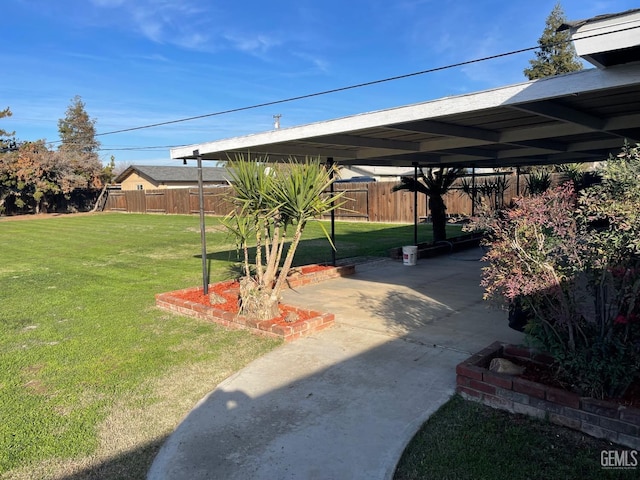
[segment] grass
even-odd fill
[[[61,478],[143,478],[159,446],[196,401],[227,376],[279,344],[275,341],[259,338],[245,332],[227,331],[216,325],[165,313],[154,307],[154,294],[200,284],[201,280],[199,219],[195,216],[102,214],[0,222],[0,302],[0,479]],[[338,257],[386,255],[389,248],[413,243],[413,226],[360,223],[340,223],[336,226]],[[207,234],[210,281],[215,282],[236,275],[235,247],[216,218],[207,218]],[[318,225],[310,223],[296,258],[296,265],[329,261],[332,253]],[[430,225],[420,225],[419,241],[429,241]]]
[[[540,479],[566,480],[581,479],[624,479],[637,478],[639,467],[631,470],[603,470],[600,464],[601,450],[621,450],[625,448],[568,429],[519,415],[515,415],[463,400],[460,396],[455,396],[426,422],[405,450],[395,473],[394,480],[415,480],[419,479],[442,480],[517,480]]]

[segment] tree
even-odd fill
[[[16,150],[3,154],[0,158],[0,185],[2,189],[0,196],[0,207],[4,210],[7,200],[11,200],[14,207],[19,210],[29,210],[39,212],[41,203],[45,195],[55,187],[49,180],[50,175],[46,171],[47,157],[49,153],[43,141],[36,142],[25,142]]]
[[[100,144],[95,138],[96,133],[95,126],[96,120],[90,118],[85,109],[85,105],[80,96],[76,95],[72,100],[66,111],[65,117],[58,120],[58,126],[61,142],[60,150],[97,154]]]
[[[16,148],[16,143],[14,138],[9,138],[14,136],[16,132],[9,132],[3,129],[0,129],[0,153],[1,153],[13,150]],[[0,110],[0,118],[10,117],[13,114],[8,106],[5,110]]]
[[[63,195],[68,198],[73,189],[86,187],[86,180],[84,176],[78,174],[69,160],[59,151],[50,150],[42,139],[35,142],[23,142],[17,150],[0,155],[0,210],[4,210],[8,200],[12,200],[12,205],[20,211],[32,211],[36,213],[48,210],[52,198],[58,195]]]
[[[446,207],[443,196],[451,187],[459,175],[463,172],[463,168],[449,168],[427,169],[427,174],[420,166],[419,170],[420,178],[416,182],[413,177],[402,177],[401,183],[393,188],[393,191],[406,190],[413,192],[417,191],[428,196],[429,200],[429,207],[432,219],[433,236],[434,242],[446,240]]]
[[[74,175],[85,178],[84,187],[100,187],[102,183],[100,179],[103,168],[98,155],[100,144],[96,139],[95,119],[90,118],[85,109],[85,104],[77,94],[71,101],[64,118],[57,121],[61,144],[58,150],[66,162],[71,165]]]
[[[340,206],[340,194],[336,194],[333,199],[324,193],[332,181],[331,171],[327,169],[317,160],[300,163],[293,159],[287,164],[270,165],[240,156],[226,166],[232,180],[230,197],[237,208],[224,219],[225,225],[235,237],[237,245],[243,253],[244,278],[240,282],[241,314],[262,320],[273,318],[280,315],[278,307],[281,292],[283,288],[304,229],[307,223]],[[256,245],[255,264],[253,271],[249,255],[249,246],[254,240]],[[285,250],[289,227],[294,230],[288,249]]]
[[[33,211],[38,212],[47,210],[56,197],[63,196],[68,200],[72,191],[79,188],[100,187],[103,168],[97,153],[100,144],[95,139],[95,120],[89,118],[79,97],[76,96],[67,110],[66,117],[58,122],[59,130],[62,143],[57,151],[51,150],[44,140],[17,143],[13,140],[8,141],[3,138],[14,134],[0,129],[0,188],[0,211],[11,210],[21,212]],[[0,118],[12,115],[8,108],[0,111]],[[107,166],[106,175],[110,175],[114,164]]]
[[[557,29],[567,21],[560,3],[557,3],[547,19],[544,31],[538,41],[539,49],[536,51],[534,59],[529,60],[530,68],[526,68],[523,73],[530,80],[552,76],[581,70],[583,66],[570,40],[569,31],[564,31],[558,32]]]
[[[117,177],[117,173],[115,171],[116,167],[115,160],[115,156],[111,155],[109,164],[105,165],[102,170],[101,177],[101,182],[106,185],[114,182],[112,181]]]

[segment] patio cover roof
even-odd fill
[[[632,63],[603,69],[593,69],[452,97],[310,124],[171,149],[171,157],[177,159],[192,159],[197,149],[204,160],[226,160],[238,153],[260,156],[267,155],[271,161],[283,160],[290,156],[331,158],[342,165],[437,166],[491,167],[600,161],[620,148],[626,139],[631,143],[640,143],[640,63]]]
[[[343,165],[500,167],[525,165],[602,161],[626,142],[640,143],[640,41],[636,31],[640,26],[640,8],[566,24],[560,29],[568,29],[577,51],[586,59],[602,68],[588,70],[462,95],[305,125],[171,149],[171,157],[178,159],[196,158],[195,151],[205,160],[224,160],[250,152],[252,156],[268,156],[271,161],[285,160],[291,156],[330,158]]]

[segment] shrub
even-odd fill
[[[550,173],[546,170],[542,169],[537,169],[530,172],[526,179],[526,188],[530,195],[538,195],[548,190],[551,186],[552,182]]]
[[[491,219],[475,223],[489,229],[491,248],[485,258],[490,263],[483,270],[482,284],[485,288],[485,298],[495,300],[504,305],[520,304],[529,319],[525,329],[528,339],[550,353],[556,361],[558,378],[579,393],[600,398],[620,395],[640,370],[640,303],[637,299],[640,287],[640,154],[637,147],[625,146],[620,155],[610,158],[602,171],[603,183],[588,188],[577,195],[571,182],[536,196],[517,199],[514,207]]]

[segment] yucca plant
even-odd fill
[[[552,181],[549,171],[543,168],[532,170],[526,178],[526,188],[529,194],[533,196],[535,195],[539,195],[547,191],[551,187]]]
[[[572,182],[576,191],[581,191],[589,187],[597,184],[601,182],[601,178],[599,172],[595,171],[587,171],[587,165],[583,163],[571,163],[569,164],[565,164],[559,165],[557,169],[560,174],[561,172],[561,182],[564,183],[568,181]]]
[[[278,306],[283,288],[306,224],[337,208],[342,205],[342,192],[331,196],[325,193],[332,181],[331,171],[317,159],[306,159],[302,163],[293,158],[282,164],[269,164],[267,159],[252,159],[240,155],[227,163],[227,169],[232,181],[231,199],[237,208],[225,218],[224,223],[235,238],[238,247],[243,253],[243,268],[244,276],[241,280],[240,294],[241,314],[263,320],[279,316]],[[254,238],[256,248],[255,265],[250,264],[249,247]],[[293,234],[289,243],[287,233],[293,228]],[[325,235],[331,240],[325,229]]]
[[[483,198],[488,199],[488,207],[493,211],[504,208],[504,195],[509,187],[509,180],[503,175],[497,175],[494,180],[486,179],[475,185],[466,178],[463,178],[460,184],[460,195],[469,197],[474,204],[474,211],[480,211],[483,207]]]

